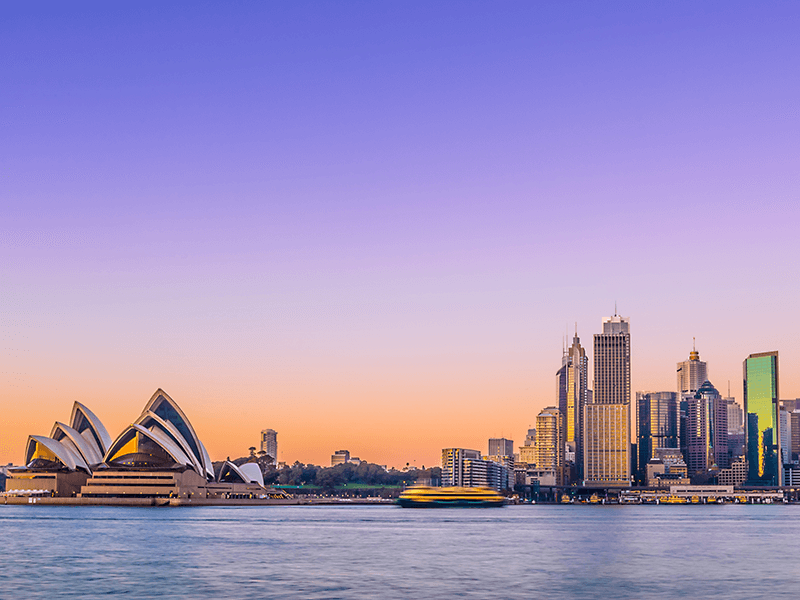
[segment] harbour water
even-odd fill
[[[175,508],[0,506],[0,598],[87,598],[117,596],[136,598],[569,598],[795,598],[800,590],[800,505],[660,506],[534,506],[484,509],[413,510],[387,506],[315,506]]]

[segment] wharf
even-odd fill
[[[59,506],[108,506],[149,507],[153,506],[164,507],[259,506],[296,506],[325,505],[329,506],[374,505],[389,505],[394,504],[393,500],[387,500],[320,498],[288,498],[284,499],[266,498],[205,499],[183,498],[96,498],[33,496],[3,496],[2,505],[36,505]]]

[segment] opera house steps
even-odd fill
[[[260,467],[252,463],[238,466],[226,460],[216,475],[207,451],[183,411],[163,390],[158,389],[145,406],[138,419],[125,428],[113,441],[96,415],[81,403],[75,401],[69,425],[56,421],[49,437],[34,435],[27,438],[25,467],[11,471],[3,498],[6,504],[32,503],[75,504],[185,505],[243,503],[291,503],[286,492],[265,487]]]

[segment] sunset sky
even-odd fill
[[[631,320],[633,390],[675,390],[675,362],[687,359],[694,336],[713,383],[742,401],[742,361],[752,352],[780,351],[780,396],[800,398],[800,43],[800,4],[793,2],[138,2],[0,4],[0,167],[0,334],[2,338],[0,463],[21,463],[28,434],[49,434],[54,420],[68,421],[73,400],[87,403],[114,436],[135,419],[156,388],[162,387],[185,410],[214,460],[245,455],[264,427],[278,430],[279,460],[327,464],[337,448],[381,465],[438,464],[443,446],[487,449],[488,437],[509,436],[519,446],[540,409],[553,404],[564,335],[575,327],[591,356],[592,336],[614,309]]]

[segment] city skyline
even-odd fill
[[[628,418],[630,422],[630,438],[632,442],[636,442],[637,435],[635,413],[639,394],[646,393],[652,394],[661,392],[653,392],[656,388],[653,387],[649,388],[637,389],[631,388],[628,411],[629,413]],[[374,459],[371,457],[364,458],[369,462],[379,464],[387,464],[390,466],[402,467],[408,462],[413,466],[420,467],[424,465],[429,467],[437,464],[436,460],[421,461],[403,461],[403,456],[400,456],[395,464],[386,460],[382,463],[380,459]],[[331,450],[325,448],[321,448],[321,453],[327,453],[327,457],[322,460],[315,459],[309,460],[302,460],[297,458],[287,457],[290,463],[299,460],[304,463],[325,465],[329,463]],[[453,431],[444,431],[439,438],[444,439],[462,438],[462,435]],[[630,323],[630,319],[626,317],[616,317],[602,318],[604,325],[613,319],[621,320],[627,327]],[[699,361],[699,353],[696,349],[696,342],[693,340],[692,350],[689,355],[691,360],[695,361]],[[347,445],[353,447],[364,447],[363,445],[359,446],[359,438],[354,438],[350,440],[344,440],[341,445]],[[483,430],[470,437],[473,440],[485,440],[487,436],[491,434]],[[557,384],[553,397],[548,400],[550,400],[549,404],[557,403],[560,396],[560,391]],[[594,353],[588,348],[586,348],[587,358],[587,364],[594,364]],[[678,381],[676,389],[681,386],[680,370],[681,366],[689,363],[689,361],[680,361],[678,364]],[[544,402],[545,406],[537,410],[537,414],[531,420],[531,425],[535,425],[540,410],[546,410],[548,402]],[[260,430],[258,434],[260,438],[258,442],[260,447],[263,443],[263,438],[266,431],[271,431],[274,435],[274,430]],[[709,370],[706,361],[700,361],[703,368],[702,373],[707,375]],[[589,382],[589,392],[593,394],[595,385],[594,380],[594,376]],[[743,401],[743,396],[734,396],[741,407]],[[524,434],[515,439],[512,435],[511,441],[518,439],[525,439]],[[247,453],[243,447],[240,455],[244,456]],[[0,462],[15,462],[12,458],[7,461],[0,459]],[[780,399],[790,399],[785,393]],[[213,460],[220,460],[221,456],[213,456]],[[473,446],[481,447],[481,443],[476,443]],[[773,352],[760,353],[772,355]],[[515,430],[522,428],[517,424]],[[587,369],[590,374],[594,369]],[[27,434],[20,436],[25,439]],[[239,446],[246,442],[240,441]],[[529,427],[524,427],[526,433]],[[280,462],[285,462],[282,456]],[[709,375],[703,380],[710,379]],[[562,351],[562,363],[563,361],[563,349]],[[36,433],[44,434],[44,431]],[[232,455],[229,451],[227,455]],[[664,391],[673,391],[664,389]],[[591,360],[587,357],[591,356]]]
[[[591,338],[615,305],[631,319],[631,392],[674,390],[675,368],[696,341],[717,390],[728,390],[743,407],[742,361],[752,353],[780,352],[780,395],[800,398],[800,320],[796,317],[798,188],[795,178],[798,134],[797,6],[712,3],[626,4],[619,10],[583,3],[313,5],[122,4],[3,5],[0,26],[5,94],[0,201],[0,328],[2,339],[0,462],[20,463],[27,434],[48,435],[52,415],[75,400],[87,404],[115,432],[129,426],[127,407],[161,387],[180,399],[214,460],[247,453],[266,426],[280,432],[280,459],[325,465],[340,447],[371,463],[438,465],[442,447],[483,448],[490,436],[522,441],[542,408],[559,405],[552,377],[561,365],[562,337],[576,322],[592,364]]]

